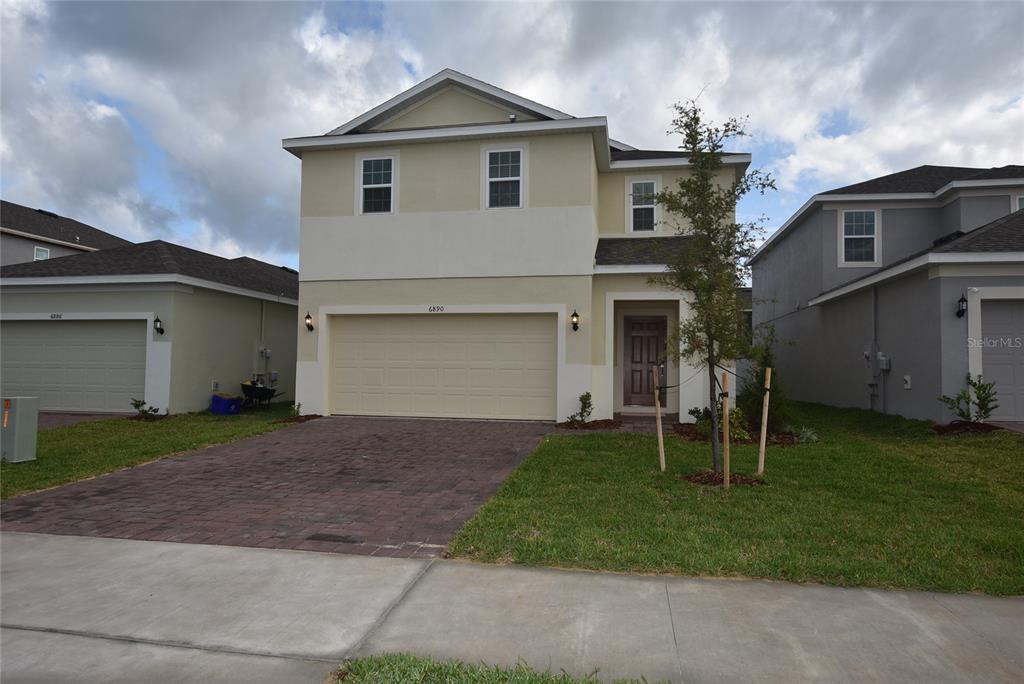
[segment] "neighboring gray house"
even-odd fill
[[[995,382],[1001,406],[992,419],[1024,421],[1024,165],[988,169],[923,166],[815,195],[752,256],[753,324],[775,326],[778,375],[793,398],[839,406],[856,407],[944,422],[953,418],[936,397],[963,389],[967,372]]]
[[[151,405],[175,413],[206,409],[215,388],[238,394],[241,382],[259,373],[285,393],[281,401],[294,401],[297,334],[301,325],[297,311],[298,277],[296,271],[245,257],[228,259],[158,240],[47,260],[6,266],[0,269],[0,389],[4,395],[39,396],[43,410],[78,412],[131,412],[131,398],[143,398]]]
[[[0,201],[0,266],[49,259],[133,244],[131,242],[93,227],[42,209],[35,209],[6,201]]]

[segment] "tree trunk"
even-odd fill
[[[716,370],[716,356],[713,350],[713,341],[708,339],[709,349],[708,353],[709,401],[711,416],[711,440],[713,468],[715,472],[722,472],[723,468],[719,435],[719,423],[717,409],[718,404]]]

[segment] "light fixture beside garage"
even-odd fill
[[[571,314],[570,319],[572,324],[572,328],[575,332],[579,330],[579,325],[580,317],[577,311],[574,309],[573,313]]]
[[[304,322],[306,327],[309,332],[314,330],[313,320],[311,315],[308,311],[304,318]]]
[[[153,322],[153,326],[156,333],[160,335],[163,335],[165,331],[161,319],[158,317],[156,317]]]
[[[966,314],[968,306],[968,301],[965,295],[963,293],[957,303],[956,317],[961,318]]]

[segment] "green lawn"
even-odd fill
[[[290,405],[285,402],[234,416],[215,416],[209,413],[181,414],[154,421],[137,421],[124,418],[108,419],[43,430],[38,433],[37,460],[18,463],[0,463],[0,498],[52,487],[146,462],[168,455],[252,436],[285,426],[272,422],[290,415]]]
[[[595,677],[573,678],[563,673],[537,672],[523,665],[507,668],[473,665],[457,661],[440,662],[429,658],[423,658],[405,654],[388,654],[349,661],[342,665],[331,681],[341,684],[546,684],[598,684],[599,680]],[[628,680],[617,680],[625,684]]]
[[[655,436],[620,434],[551,436],[529,457],[449,545],[449,555],[477,560],[643,573],[677,573],[694,576],[740,576],[835,584],[1024,595],[1024,435],[1005,432],[951,437],[936,436],[925,423],[862,411],[798,404],[795,423],[815,427],[821,443],[768,449],[765,485],[723,490],[690,484],[678,476],[709,467],[709,446],[667,437],[668,474],[658,472]],[[741,446],[733,450],[733,472],[753,473],[757,447]]]

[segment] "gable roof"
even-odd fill
[[[925,165],[917,167],[831,190],[822,194],[878,194],[901,193],[934,193],[954,181],[1024,178],[1024,166],[1011,165],[993,168],[957,167]]]
[[[75,220],[41,209],[36,209],[4,200],[0,200],[0,226],[7,230],[39,237],[49,241],[64,243],[73,247],[78,247],[86,251],[123,246],[133,244],[129,241]]]
[[[296,271],[247,257],[228,259],[160,240],[155,240],[110,249],[0,267],[0,279],[34,278],[62,278],[108,276],[179,275],[293,300],[298,297],[298,275]]]
[[[850,201],[881,201],[907,199],[920,200],[934,200],[955,189],[969,187],[1024,186],[1024,165],[1010,165],[989,168],[955,167],[924,165],[814,195],[803,204],[782,226],[772,233],[750,258],[747,264],[753,264],[801,220],[805,213],[819,203],[831,200]]]
[[[1011,263],[1024,262],[1024,208],[1002,217],[966,233],[959,231],[938,239],[929,247],[858,278],[825,291],[810,300],[808,304],[813,305],[834,299],[886,280],[938,263],[976,263],[980,262]]]

